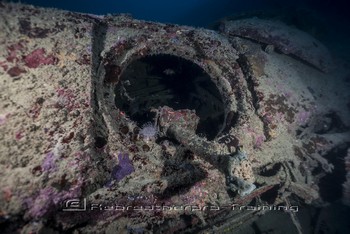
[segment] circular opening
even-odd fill
[[[214,138],[221,128],[224,121],[224,104],[218,89],[206,72],[196,64],[188,60],[172,55],[162,54],[143,57],[130,63],[121,76],[120,81],[115,89],[116,98],[115,103],[118,108],[123,111],[134,121],[141,125],[153,120],[154,114],[150,109],[164,106],[168,106],[176,110],[183,109],[195,110],[200,120],[196,134],[204,134],[209,140]]]

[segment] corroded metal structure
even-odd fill
[[[25,5],[0,3],[0,70],[1,74],[0,151],[1,219],[9,231],[21,228],[23,233],[40,230],[49,230],[118,233],[122,231],[137,232],[173,232],[211,230],[216,231],[230,231],[243,222],[248,223],[267,210],[233,210],[234,205],[292,205],[320,202],[319,181],[326,173],[332,173],[333,166],[324,156],[332,150],[349,142],[349,85],[343,75],[349,72],[346,67],[334,62],[323,45],[307,34],[278,23],[258,19],[224,22],[218,31],[141,21],[126,15],[114,15],[100,16],[37,8]],[[128,114],[128,110],[116,105],[116,88],[121,82],[133,86],[123,75],[130,64],[146,56],[177,56],[203,70],[220,93],[224,117],[213,140],[195,133],[201,119],[192,108],[177,109],[170,105],[153,106],[154,120],[147,131]],[[138,97],[135,93],[127,93],[127,88],[121,87],[129,102]],[[85,208],[85,212],[67,211],[67,205],[75,204],[75,209]],[[168,68],[163,74],[170,76],[177,72]],[[204,88],[199,94],[209,95]],[[157,99],[166,98],[159,93]],[[268,193],[268,199],[261,198]]]

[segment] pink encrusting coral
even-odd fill
[[[16,66],[11,68],[7,71],[8,75],[12,76],[10,77],[15,77],[21,75],[22,73],[26,73],[26,71],[20,67]]]
[[[42,65],[53,65],[57,63],[58,59],[52,55],[46,55],[46,52],[44,48],[38,48],[40,49],[36,49],[26,56],[25,55],[24,61],[26,66],[30,68],[37,68]]]
[[[21,130],[19,130],[15,132],[15,139],[17,140],[21,140],[24,136],[24,132]]]
[[[9,62],[14,63],[19,61],[20,60],[19,55],[20,51],[24,49],[26,47],[24,46],[25,42],[23,41],[19,41],[18,43],[12,44],[7,47],[8,56],[7,56],[6,60]]]
[[[60,88],[56,90],[57,98],[56,106],[57,108],[61,108],[65,107],[68,111],[72,111],[75,108],[79,108],[80,104],[76,102],[76,97],[73,90],[70,89]]]

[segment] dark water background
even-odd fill
[[[170,23],[183,24],[204,27],[216,20],[231,14],[248,11],[265,10],[284,10],[286,9],[294,11],[303,8],[315,11],[327,18],[341,21],[346,20],[348,23],[350,18],[349,11],[350,2],[345,0],[295,0],[291,1],[275,0],[176,0],[111,0],[61,0],[57,1],[39,0],[22,0],[17,2],[27,3],[39,6],[51,7],[73,11],[97,14],[118,13],[131,13],[135,18]]]

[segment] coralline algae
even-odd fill
[[[43,162],[41,166],[44,171],[51,172],[55,171],[57,168],[56,164],[55,163],[55,156],[53,152],[48,152],[50,153],[47,153]]]

